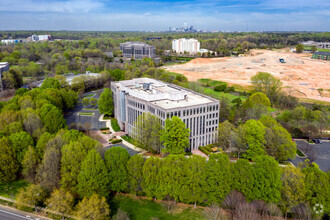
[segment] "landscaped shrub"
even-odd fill
[[[228,84],[224,82],[220,82],[217,86],[214,87],[214,91],[221,92],[225,91],[226,90],[228,85],[226,85]]]
[[[100,128],[100,130],[109,130],[109,128],[107,127],[102,127],[104,128]]]
[[[233,92],[235,92],[235,88],[233,87],[227,87],[224,92],[228,93]]]
[[[121,130],[116,119],[114,118],[112,118],[111,121],[111,125],[114,131],[116,131],[116,132]]]
[[[121,143],[122,141],[122,139],[116,139],[111,142],[113,144]]]
[[[209,156],[211,152],[209,151],[204,147],[199,147],[199,150],[208,156]]]
[[[134,145],[135,143],[134,139],[129,136],[125,135],[123,136],[121,136],[121,138],[130,143]]]

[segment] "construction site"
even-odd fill
[[[226,82],[232,85],[239,85],[248,89],[251,85],[250,78],[258,72],[267,72],[282,80],[283,86],[283,90],[290,95],[300,98],[307,98],[326,102],[330,102],[330,62],[321,60],[311,59],[312,54],[306,53],[298,54],[284,49],[275,51],[271,50],[252,50],[246,55],[241,55],[237,57],[211,58],[198,58],[184,64],[163,67],[168,71],[183,74],[187,77],[189,81],[196,81],[201,78],[207,78]]]

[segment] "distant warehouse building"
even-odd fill
[[[140,114],[146,113],[150,113],[158,117],[163,127],[165,124],[165,120],[174,116],[179,116],[190,130],[190,150],[196,149],[200,146],[215,143],[216,139],[216,133],[218,128],[219,108],[219,100],[206,96],[178,86],[147,78],[139,78],[135,79],[110,83],[113,94],[114,108],[115,116],[121,129],[125,131],[129,135],[134,137],[134,124]]]
[[[186,52],[191,53],[191,54],[196,53],[200,51],[200,42],[197,41],[199,40],[194,39],[190,39],[182,38],[180,39],[176,39],[172,41],[172,50],[176,52],[177,53],[182,53]]]
[[[312,55],[313,60],[314,59],[316,59],[330,61],[330,52],[324,52],[318,51],[316,52]]]
[[[125,43],[120,43],[120,50],[122,51],[123,55],[123,57],[129,58],[140,59],[147,57],[148,58],[154,58],[156,55],[156,50],[155,46],[148,45],[148,44],[140,42],[127,42]]]

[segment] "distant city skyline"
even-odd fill
[[[0,11],[1,17],[0,30],[60,30],[93,31],[165,31],[172,27],[180,27],[185,23],[197,29],[202,29],[212,31],[330,31],[330,1],[326,0],[261,0],[182,0],[178,1],[168,0],[163,1],[157,0],[124,0],[120,1],[106,0],[0,0]]]

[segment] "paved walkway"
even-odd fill
[[[145,154],[147,151],[141,148],[139,148],[120,137],[127,134],[124,133],[126,132],[121,131],[115,132],[111,125],[111,120],[103,120],[103,116],[102,114],[99,118],[99,121],[105,121],[106,123],[106,127],[109,127],[109,129],[111,132],[111,134],[102,134],[102,132],[99,133],[101,136],[106,138],[106,144],[104,143],[101,144],[104,146],[109,146],[109,142],[107,141],[111,138],[109,137],[116,137],[117,139],[121,139],[123,144],[129,148],[133,149],[132,150],[140,152],[139,154]]]

